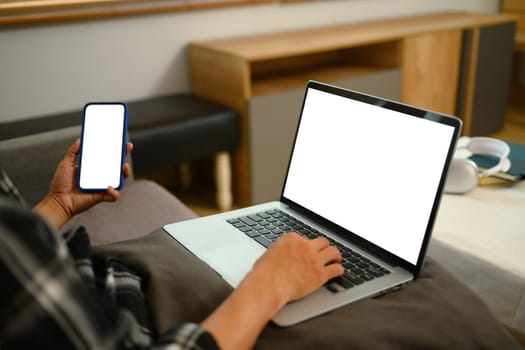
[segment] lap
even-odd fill
[[[518,348],[517,344],[505,329],[491,314],[479,297],[452,276],[435,261],[427,259],[420,276],[415,282],[395,292],[357,302],[289,328],[281,328],[271,323],[265,328],[258,340],[256,348],[266,349],[287,347],[287,349],[312,348],[348,349],[371,348],[401,348],[405,349],[436,348]],[[231,287],[204,263],[195,257],[161,229],[138,239],[97,247],[95,251],[116,256],[145,276],[147,281],[146,293],[154,321],[159,333],[181,322],[200,322],[216,308],[231,292]]]

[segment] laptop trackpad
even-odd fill
[[[246,274],[250,271],[257,259],[264,253],[266,249],[254,242],[248,241],[238,242],[224,246],[218,247],[214,249],[210,249],[203,252],[200,257],[218,273],[233,287],[237,287]]]

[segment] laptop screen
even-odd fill
[[[450,147],[454,136],[454,127],[385,107],[379,105],[398,104],[366,96],[365,102],[308,87],[299,126],[282,196],[408,262],[416,265],[427,229]]]

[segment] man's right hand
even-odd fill
[[[343,274],[344,269],[340,263],[342,259],[340,252],[336,247],[330,245],[328,240],[323,237],[309,239],[292,232],[286,234],[273,245],[256,263],[250,274],[254,274],[258,278],[265,280],[265,284],[270,287],[268,290],[276,291],[282,299],[283,305],[288,302],[299,299],[309,294],[331,279]]]
[[[260,333],[266,324],[286,303],[303,297],[320,287],[329,280],[343,274],[344,270],[341,264],[341,255],[337,248],[331,246],[326,238],[322,237],[311,240],[292,232],[286,234],[275,243],[258,259],[253,268],[229,297],[223,302],[219,308],[202,323],[203,327],[211,333],[222,349],[252,349]]]

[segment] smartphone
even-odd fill
[[[125,161],[128,109],[125,103],[103,102],[101,103],[89,103],[85,105],[83,110],[81,140],[80,151],[78,161],[78,186],[81,191],[92,192],[105,192],[109,186],[119,190],[123,187],[124,180],[123,167]]]

